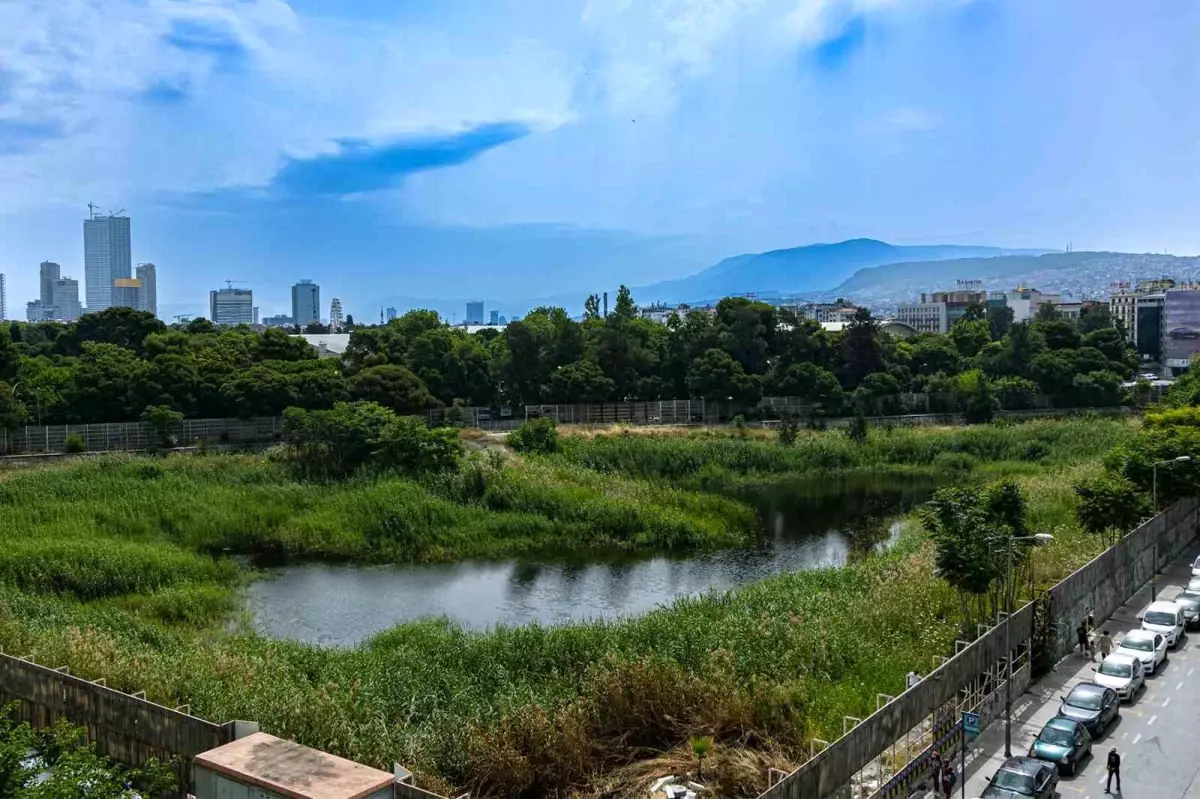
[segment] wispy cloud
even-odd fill
[[[164,79],[155,82],[140,93],[140,98],[149,103],[161,105],[169,105],[181,102],[187,99],[189,95],[185,83]]]
[[[862,15],[858,15],[845,24],[840,33],[818,45],[813,52],[817,64],[824,70],[836,70],[842,67],[865,45],[867,38],[867,27],[866,20]]]
[[[304,159],[292,159],[278,172],[271,184],[271,189],[289,195],[345,195],[376,191],[395,187],[406,175],[465,163],[487,151],[528,135],[530,128],[518,123],[498,123],[483,125],[457,134],[409,139],[385,144],[375,144],[359,140],[338,140],[336,152]]]
[[[209,56],[225,67],[230,67],[240,62],[248,52],[246,46],[228,26],[219,21],[180,19],[172,22],[168,33],[164,34],[163,39],[170,46],[189,53],[197,53]]]
[[[0,119],[0,155],[6,155],[24,152],[44,141],[59,138],[64,134],[61,126],[53,122],[36,122],[13,119]]]

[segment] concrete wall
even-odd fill
[[[235,739],[234,723],[216,724],[55,670],[0,653],[0,705],[18,702],[17,718],[37,728],[49,727],[60,718],[86,730],[87,740],[95,745],[97,752],[126,764],[137,766],[154,757],[162,761],[180,758],[175,770],[184,791],[191,788],[191,757]]]
[[[1143,524],[1089,563],[1049,590],[1051,618],[1054,624],[1054,636],[1050,654],[1055,662],[1071,652],[1076,645],[1075,628],[1091,611],[1097,621],[1110,617],[1113,613],[1150,580],[1156,539],[1159,571],[1179,556],[1195,541],[1200,520],[1200,500],[1189,499],[1179,501],[1162,513]]]
[[[1000,626],[989,631],[923,679],[918,684],[887,704],[763,794],[760,799],[813,799],[830,796],[850,782],[852,776],[936,710],[956,698],[958,692],[1004,656],[1004,627]],[[1013,614],[1011,636],[1013,648],[1032,637],[1032,604],[1027,604]]]
[[[760,799],[825,799],[845,790],[854,775],[942,705],[1004,655],[1004,627],[995,627],[913,687],[886,705],[760,796]],[[1150,580],[1156,540],[1159,570],[1194,543],[1200,518],[1200,500],[1182,500],[1124,537],[1119,543],[1056,585],[1049,591],[1051,616],[1056,629],[1051,651],[1055,661],[1071,651],[1075,642],[1074,629],[1090,610],[1098,621],[1109,616]],[[1013,614],[1011,636],[1013,648],[1033,637],[1033,606],[1031,602]],[[1029,678],[1027,670],[1014,676],[1014,688]]]

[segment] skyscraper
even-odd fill
[[[339,298],[334,297],[331,302],[331,306],[329,324],[330,332],[338,332],[344,325],[344,321],[342,305]]]
[[[210,318],[213,323],[219,325],[228,325],[249,324],[253,323],[253,298],[251,289],[229,288],[210,291]]]
[[[113,282],[109,307],[118,308],[128,308],[140,311],[139,305],[142,292],[142,286],[139,280],[132,278],[116,278]]]
[[[480,301],[470,301],[466,303],[466,313],[465,324],[483,324],[484,320],[484,302]]]
[[[54,281],[52,293],[52,318],[58,321],[70,322],[75,321],[82,315],[82,311],[79,294],[79,285],[78,280],[69,277],[65,277]]]
[[[142,263],[137,265],[136,272],[136,277],[140,284],[141,288],[138,300],[138,309],[157,316],[156,271],[156,266],[152,263]]]
[[[55,306],[54,293],[55,282],[61,278],[61,268],[59,264],[44,260],[40,265],[40,293],[39,298],[43,309],[51,309]]]
[[[387,315],[387,321],[389,322],[397,318],[397,309],[394,307],[389,307],[386,309]]]
[[[499,324],[499,311],[496,309],[492,309],[489,313],[489,325],[495,326]]]
[[[320,323],[320,288],[310,280],[305,279],[292,286],[292,317],[301,328],[315,322]]]
[[[84,252],[86,298],[87,310],[94,313],[112,306],[112,288],[114,280],[132,278],[130,218],[126,216],[99,215],[89,206],[91,217],[84,221]]]

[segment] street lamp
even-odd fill
[[[1191,461],[1191,456],[1184,455],[1178,457],[1157,462],[1152,465],[1152,485],[1153,511],[1156,516],[1158,512],[1157,491],[1157,466]],[[1153,556],[1151,583],[1152,601],[1156,600],[1156,580],[1158,568],[1158,534],[1156,530],[1153,539],[1152,558]]]
[[[1030,536],[1009,537],[1005,549],[1007,560],[1006,583],[1006,600],[1007,612],[1005,622],[1005,658],[1007,673],[1005,681],[1005,758],[1011,758],[1011,706],[1012,700],[1011,693],[1012,667],[1010,638],[1013,597],[1012,596],[1012,570],[1013,542],[1026,541],[1037,543],[1043,543],[1053,541],[1055,536],[1047,533],[1038,533]]]

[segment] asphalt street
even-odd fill
[[[1147,679],[1145,689],[1121,708],[1120,716],[1094,744],[1093,753],[1074,777],[1061,776],[1058,795],[1064,799],[1100,799],[1104,794],[1106,778],[1105,758],[1113,745],[1122,756],[1122,792],[1118,794],[1114,783],[1113,794],[1131,799],[1200,799],[1200,631],[1192,631],[1169,656],[1156,675]],[[1012,754],[1027,755],[1031,744],[1045,723],[1056,715],[1060,699],[1078,682],[1091,680],[1095,663],[1080,655],[1070,655],[1013,702]],[[1002,719],[992,724],[972,743],[966,769],[966,798],[978,797],[1004,759],[1004,725]],[[1097,627],[1109,630],[1115,641],[1127,631],[1139,628],[1138,614],[1150,603],[1150,592],[1147,586],[1111,618]],[[1160,599],[1170,599],[1177,595],[1190,576],[1190,566],[1197,553],[1193,551],[1167,568],[1158,581]],[[963,796],[961,785],[955,789],[955,797]]]

